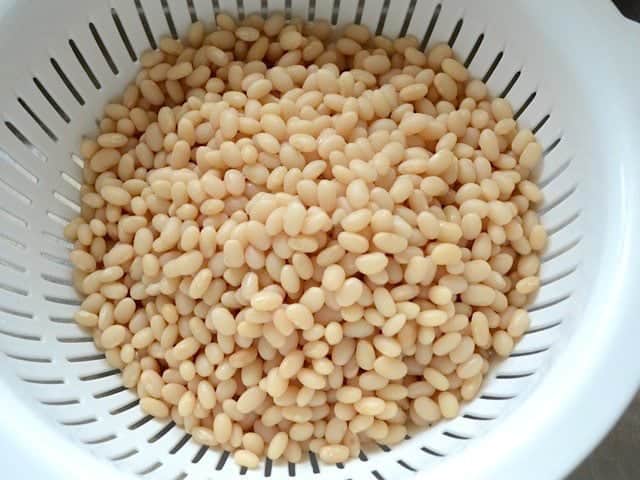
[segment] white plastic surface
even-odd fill
[[[115,471],[157,479],[238,478],[239,468],[218,451],[201,449],[180,428],[143,416],[132,393],[122,388],[119,373],[108,366],[89,338],[70,318],[79,301],[69,282],[68,243],[61,239],[62,226],[77,210],[80,167],[71,159],[83,135],[92,131],[105,103],[123,89],[140,66],[135,60],[150,44],[142,18],[155,39],[170,32],[170,23],[181,34],[194,17],[211,22],[215,7],[236,15],[239,2],[246,13],[277,10],[347,23],[356,18],[391,37],[404,32],[432,42],[449,41],[476,77],[485,77],[494,95],[505,94],[519,113],[519,122],[534,128],[547,151],[541,175],[545,200],[542,218],[552,236],[542,269],[543,288],[531,312],[532,326],[511,357],[495,367],[479,398],[464,406],[461,417],[416,434],[398,446],[370,451],[341,467],[308,462],[293,467],[282,463],[244,473],[245,478],[302,478],[400,480],[413,477],[418,470],[424,478],[560,478],[606,433],[639,384],[640,364],[636,346],[640,325],[635,318],[640,306],[637,292],[639,258],[633,242],[640,231],[639,100],[634,83],[640,69],[631,64],[633,43],[640,41],[640,27],[634,30],[606,0],[551,2],[467,2],[460,0],[337,0],[333,1],[189,0],[62,0],[55,2],[0,2],[0,58],[4,59],[0,72],[0,210],[0,448],[20,478],[114,478]],[[126,34],[126,43],[119,33],[116,15]]]

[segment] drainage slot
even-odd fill
[[[129,38],[116,10],[112,7],[111,12],[114,23],[122,41],[131,59],[134,63],[137,59],[137,56]]]
[[[66,123],[70,123],[70,117],[66,113],[55,100],[37,77],[33,77],[33,81],[38,89],[49,103],[56,112]]]
[[[105,60],[114,75],[118,75],[119,71],[100,35],[93,23],[89,23],[89,27],[93,37]]]
[[[80,51],[77,46],[74,40],[70,39],[69,42],[70,47],[87,76],[96,89],[101,89],[101,85],[85,58]]]
[[[427,46],[432,34],[441,11],[442,6],[439,2],[435,8],[429,23],[426,31],[420,44],[420,49],[424,50]]]

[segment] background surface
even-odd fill
[[[567,480],[634,480],[640,478],[640,392],[614,428],[603,441],[581,465],[569,476]]]

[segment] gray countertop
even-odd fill
[[[569,476],[567,480],[635,480],[640,478],[640,394],[638,394],[611,432],[583,463]]]

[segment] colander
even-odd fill
[[[427,0],[86,0],[30,1],[2,0],[0,4],[0,159],[0,448],[5,478],[100,479],[136,476],[152,479],[322,478],[387,480],[457,478],[549,479],[563,476],[596,444],[626,406],[640,379],[637,342],[640,337],[639,257],[635,237],[640,231],[640,95],[637,90],[640,71],[633,56],[640,43],[640,28],[625,20],[607,0],[566,0],[562,2]],[[302,464],[263,462],[257,471],[241,469],[223,452],[199,446],[180,427],[144,415],[134,393],[122,387],[120,373],[109,366],[88,335],[71,318],[80,301],[71,284],[70,244],[63,239],[62,228],[77,213],[82,161],[77,154],[82,135],[91,134],[106,102],[121,92],[137,71],[141,52],[155,46],[162,35],[183,35],[191,22],[199,19],[210,25],[219,10],[236,16],[277,11],[307,19],[326,19],[338,25],[356,21],[390,37],[413,34],[425,45],[448,41],[473,75],[486,81],[492,94],[510,99],[520,123],[534,130],[545,151],[540,180],[546,198],[540,213],[551,238],[541,269],[542,287],[531,312],[531,327],[509,358],[495,366],[476,400],[464,405],[459,417],[413,434],[393,449],[381,445],[342,465],[326,466],[312,455]]]

